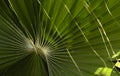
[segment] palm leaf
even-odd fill
[[[77,0],[79,1],[73,0],[28,0],[30,1],[24,0],[0,0],[0,72],[1,76],[95,76],[96,70],[101,67],[109,68],[113,68],[115,63],[112,63],[113,58],[119,50],[120,42],[120,36],[119,38],[120,33],[119,20],[120,14],[119,8],[120,10],[120,4],[119,0]],[[107,76],[111,74],[112,69],[107,69],[111,71],[103,75]],[[97,74],[99,76],[98,71],[98,69]]]

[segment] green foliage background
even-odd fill
[[[119,59],[119,55],[113,59],[112,56],[119,52],[120,48],[120,0],[0,0],[0,76],[95,76],[95,73],[98,68],[103,67],[113,68],[115,64],[113,61]],[[118,76],[119,72],[114,70],[112,74],[109,70],[104,73],[98,74],[98,76],[107,76],[109,75]]]

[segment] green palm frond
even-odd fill
[[[0,0],[0,76],[92,76],[99,75],[105,76],[110,75],[117,76],[120,72],[114,67],[116,66],[113,60],[119,60],[120,40],[120,0],[63,0]],[[109,70],[106,74],[104,73]]]

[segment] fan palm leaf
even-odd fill
[[[95,76],[95,74],[101,75],[97,73],[102,69],[105,70],[100,74],[106,76],[110,75],[112,71],[115,64],[112,62],[114,56],[116,60],[120,57],[116,57],[116,53],[119,52],[120,42],[120,36],[119,38],[120,32],[120,19],[120,0],[64,0],[11,0],[0,0],[0,72],[1,76]],[[109,72],[105,74],[105,73],[108,68]],[[114,71],[112,76],[115,76]]]

